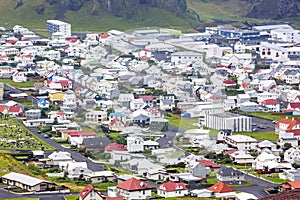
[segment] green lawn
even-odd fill
[[[19,88],[27,88],[32,87],[34,86],[34,82],[29,81],[25,82],[18,83],[13,81],[14,80],[8,79],[4,79],[6,78],[2,79],[1,78],[0,82],[11,85],[11,86]]]
[[[116,186],[118,184],[116,183],[109,182],[105,182],[103,183],[94,183],[91,185],[95,188],[100,190],[101,191],[107,191],[107,188],[112,186]]]
[[[169,121],[169,124],[177,127],[184,130],[195,129],[199,128],[198,127],[192,125],[199,122],[198,118],[184,118],[178,115],[176,115],[172,113],[168,113],[166,117]]]
[[[275,173],[270,175],[273,175],[270,177],[266,174],[259,174],[255,171],[251,170],[252,171],[247,171],[250,173],[258,177],[264,178],[265,179],[274,183],[282,184],[287,182],[289,181],[285,180],[279,178],[279,174],[277,173],[276,175]]]
[[[79,198],[79,196],[65,196],[65,199],[68,200],[78,200]]]
[[[263,118],[268,119],[273,121],[273,120],[277,121],[281,119],[286,117],[287,116],[289,118],[299,118],[300,120],[300,116],[287,115],[282,113],[275,113],[259,112],[253,112],[249,113],[246,113],[246,114],[254,116]],[[243,113],[245,112],[241,112],[239,113]]]
[[[246,135],[254,138],[258,140],[264,140],[277,141],[279,138],[279,136],[272,131],[270,132],[237,132],[232,134],[235,135]]]

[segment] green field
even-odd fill
[[[22,150],[39,150],[43,148],[45,150],[54,150],[54,148],[48,144],[46,143],[28,130],[20,123],[15,119],[13,118],[6,118],[3,116],[1,117],[0,118],[0,147],[1,149]]]
[[[0,80],[0,82],[11,85],[11,86],[19,88],[29,88],[34,86],[34,82],[26,81],[27,82],[23,82],[17,83],[19,82],[14,82],[13,80],[9,79],[4,79],[4,78]]]
[[[198,118],[184,118],[179,115],[176,115],[172,113],[168,113],[166,117],[169,121],[169,124],[177,127],[183,130],[195,129],[199,128],[196,126],[194,126],[192,125],[199,122]]]
[[[277,121],[286,117],[291,118],[296,118],[300,119],[300,116],[288,115],[281,113],[275,113],[259,112],[252,112],[250,113],[246,113],[246,114],[262,118],[268,119],[273,121],[273,120]]]
[[[264,140],[277,141],[279,138],[279,136],[272,131],[270,132],[241,132],[233,133],[233,135],[246,135],[254,138],[258,140]]]

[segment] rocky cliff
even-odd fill
[[[300,1],[298,0],[250,0],[253,1],[252,6],[246,15],[246,17],[256,18],[261,19],[283,19],[288,18],[295,17],[299,16],[299,7]]]

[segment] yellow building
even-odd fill
[[[49,92],[49,98],[51,102],[57,101],[61,101],[61,103],[64,99],[64,93],[60,91],[57,91],[53,92]]]

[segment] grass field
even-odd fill
[[[281,119],[286,117],[291,118],[296,118],[300,119],[300,116],[294,115],[287,115],[283,113],[275,113],[259,112],[249,112],[251,113],[239,112],[242,114],[246,114],[252,116],[260,117],[261,118],[268,119],[273,121],[277,121]]]
[[[79,198],[79,196],[65,196],[65,199],[68,200],[78,200]]]
[[[165,118],[169,120],[169,124],[177,127],[184,130],[195,129],[196,129],[199,127],[192,125],[198,123],[198,118],[184,118],[178,115],[176,115],[172,113],[168,113],[167,117]]]
[[[279,136],[272,131],[273,132],[241,132],[233,133],[233,135],[238,135],[238,134],[242,135],[246,135],[254,138],[258,140],[264,140],[277,141],[279,138]]]
[[[11,86],[19,88],[29,88],[34,86],[34,82],[29,81],[23,82],[17,83],[19,82],[14,82],[13,80],[4,78],[0,80],[0,82],[11,85]]]
[[[39,150],[43,148],[45,150],[54,150],[54,148],[48,144],[46,143],[28,130],[20,123],[15,119],[13,118],[6,118],[4,116],[0,117],[0,124],[3,126],[0,126],[0,148],[6,149],[21,150]]]

